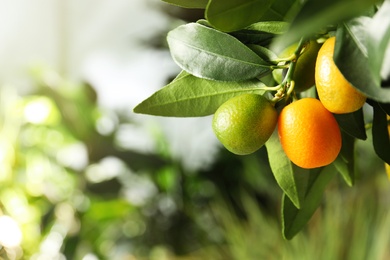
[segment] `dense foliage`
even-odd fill
[[[367,97],[367,106],[355,112],[335,115],[343,134],[343,146],[337,159],[329,166],[312,169],[303,169],[293,164],[284,152],[275,133],[266,144],[270,165],[275,178],[283,193],[282,214],[284,238],[291,239],[301,230],[320,204],[323,191],[338,171],[350,187],[355,184],[355,143],[357,139],[367,140],[367,128],[372,128],[372,141],[376,154],[386,163],[390,163],[390,143],[386,115],[390,114],[390,92],[389,88],[390,68],[389,64],[390,42],[390,18],[387,14],[390,10],[390,2],[357,0],[331,1],[326,2],[285,0],[227,1],[218,0],[200,1],[166,0],[171,4],[187,8],[197,8],[204,9],[204,19],[179,26],[168,33],[167,40],[173,59],[183,71],[170,83],[134,108],[134,112],[162,116],[189,117],[211,115],[225,102],[235,96],[245,93],[254,93],[266,96],[276,103],[276,108],[281,109],[292,100],[308,96],[318,97],[315,88],[302,93],[295,93],[293,75],[297,58],[306,41],[313,40],[322,42],[331,36],[336,36],[333,60],[347,81]],[[288,67],[280,66],[281,59],[275,54],[292,44],[297,44],[296,51]],[[286,75],[280,84],[274,81],[271,74],[274,69],[287,69]]]

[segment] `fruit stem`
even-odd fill
[[[285,84],[291,81],[292,81],[294,70],[295,72],[295,68],[302,49],[303,49],[306,42],[303,37],[301,39],[295,51],[292,56],[295,58],[291,59],[287,73],[282,83],[283,84]]]
[[[277,92],[272,100],[272,102],[276,103],[277,102],[284,98],[289,98],[289,97],[293,91],[295,86],[295,82],[293,79],[293,75],[296,67],[297,61],[300,55],[302,50],[305,46],[306,40],[302,37],[294,53],[289,57],[286,59],[291,63],[287,64],[288,68],[288,70],[282,82],[279,86],[280,86],[277,90]]]
[[[295,81],[293,79],[292,81],[291,79],[290,84],[287,89],[287,95],[286,97],[288,98],[290,96],[294,89],[295,85]]]

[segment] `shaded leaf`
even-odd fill
[[[305,226],[312,216],[320,204],[322,199],[323,193],[327,185],[337,172],[333,164],[328,166],[310,174],[310,178],[309,180],[305,198],[301,204],[301,208],[299,210],[291,201],[288,196],[284,195],[282,202],[282,222],[283,236],[287,239],[291,239]]]
[[[264,90],[259,89],[264,85],[257,80],[253,80],[240,82],[223,82],[201,79],[185,72],[181,72],[178,77],[169,84],[152,95],[134,108],[134,112],[138,113],[162,116],[183,117],[194,117],[210,115],[214,113],[223,102],[237,95],[247,93],[252,93],[263,94]]]
[[[276,35],[271,33],[265,32],[261,32],[252,30],[248,30],[244,29],[245,30],[242,30],[230,33],[233,36],[241,41],[242,43],[247,44],[255,44],[263,46],[267,46],[271,43],[275,36]]]
[[[375,15],[367,27],[367,48],[369,60],[369,67],[373,75],[373,79],[376,80],[376,84],[380,86],[381,78],[381,71],[385,55],[387,49],[390,49],[390,1],[385,1],[381,7]],[[383,73],[386,74],[390,74],[390,71]]]
[[[299,10],[300,10],[302,1],[296,0],[274,0],[271,6],[267,11],[261,18],[260,20],[263,21],[286,21],[290,22],[296,15]]]
[[[284,34],[276,41],[273,49],[278,50],[282,50],[295,42],[299,41],[300,38],[305,37],[309,37],[318,32],[324,29],[329,25],[336,24],[351,19],[367,12],[378,1],[372,0],[331,0],[327,1],[307,0],[292,22],[292,24],[288,32]]]
[[[261,74],[270,70],[268,63],[262,59],[246,46],[234,37],[216,30],[197,23],[189,23],[191,24],[182,25],[168,33],[168,42],[172,56],[175,61],[182,69],[195,76],[202,78],[224,81],[240,81],[254,78]]]
[[[378,83],[378,79],[375,79],[369,67],[370,65],[368,61],[366,44],[365,24],[369,22],[370,18],[366,17],[362,17],[348,23],[344,23],[339,28],[336,34],[336,41],[334,57],[334,61],[346,79],[355,87],[363,93],[374,100],[385,103],[390,102],[390,89],[382,88]]]
[[[372,132],[373,143],[374,149],[378,156],[384,161],[388,164],[390,164],[390,140],[388,131],[388,127],[387,118],[386,114],[376,102],[371,102],[374,109],[374,114]]]
[[[288,23],[280,21],[267,21],[255,23],[241,30],[230,33],[242,42],[248,44],[257,44],[263,46],[268,46],[276,35],[286,32],[288,27]]]
[[[387,115],[390,115],[390,103],[378,103],[378,104]]]
[[[343,130],[350,135],[354,137],[362,140],[366,140],[367,138],[364,119],[363,112],[362,108],[356,111],[351,113],[341,114],[334,114],[335,117],[341,129]]]
[[[268,9],[272,5],[273,0],[211,0],[207,7],[205,15],[208,21],[216,28],[222,31],[229,32],[239,30],[253,23],[257,22]]]

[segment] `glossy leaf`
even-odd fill
[[[266,143],[266,147],[267,149],[270,166],[277,182],[280,187],[289,198],[292,202],[296,208],[301,208],[305,195],[310,174],[310,170],[303,169],[295,165],[289,160],[284,152],[279,140],[277,130],[275,130],[273,134],[270,138]]]
[[[252,93],[263,94],[264,90],[259,89],[264,85],[257,80],[253,80],[241,82],[221,82],[201,79],[185,72],[181,72],[178,77],[169,84],[152,95],[134,108],[134,113],[140,113],[160,116],[183,117],[194,117],[212,115],[222,103],[231,98],[237,95],[247,93]]]
[[[368,36],[367,39],[369,68],[370,68],[373,75],[373,79],[376,80],[376,85],[380,85],[381,79],[381,72],[384,60],[385,54],[387,49],[390,49],[390,1],[385,1],[381,7],[375,15],[369,25],[366,31]],[[383,73],[390,75],[390,71]],[[384,61],[389,63],[390,61]]]
[[[246,27],[245,30],[249,30],[253,31],[264,32],[274,34],[281,34],[285,33],[288,29],[289,23],[281,21],[261,21],[263,22],[259,22],[249,25],[251,26]]]
[[[237,38],[242,42],[246,44],[255,44],[263,46],[268,46],[276,35],[282,34],[286,31],[288,27],[288,23],[280,21],[267,21],[255,23],[241,30],[233,32],[230,34]]]
[[[278,57],[277,55],[267,48],[259,45],[253,44],[248,44],[247,46],[260,57],[270,63],[274,63],[271,61],[274,61],[279,58]],[[275,64],[277,63],[275,62],[274,62]]]
[[[216,28],[222,31],[229,32],[235,31],[244,28],[249,25],[256,22],[261,18],[263,14],[267,12],[273,1],[274,0],[211,0],[207,7],[205,15],[208,21]]]
[[[352,113],[340,114],[334,114],[335,117],[341,129],[343,129],[345,132],[354,137],[362,140],[366,140],[367,138],[364,119],[363,115],[363,111],[364,110],[360,109],[359,110]]]
[[[297,14],[288,32],[280,37],[275,43],[274,50],[282,50],[297,41],[302,37],[309,37],[330,25],[339,23],[355,17],[364,13],[374,5],[378,1],[374,0],[332,0],[326,1],[308,0]]]
[[[351,136],[343,132],[342,133],[342,138],[343,142],[342,144],[342,148],[338,156],[334,162],[335,163],[333,163],[338,171],[342,176],[345,181],[349,186],[353,186],[355,181],[355,167],[354,162],[355,164],[354,155],[355,141],[354,137]]]
[[[384,161],[388,164],[390,164],[390,140],[388,130],[388,124],[386,114],[376,102],[372,103],[374,110],[374,114],[372,132],[373,143],[374,149],[378,156]]]
[[[268,46],[272,41],[275,37],[275,34],[250,30],[245,30],[240,30],[240,31],[229,33],[236,38],[241,42],[245,44],[256,44],[262,46]]]
[[[378,84],[378,79],[375,79],[369,67],[370,65],[367,56],[365,26],[371,19],[367,17],[362,17],[341,25],[336,34],[336,41],[334,59],[336,64],[344,76],[349,82],[366,95],[376,101],[386,103],[390,103],[390,89],[382,88]]]
[[[308,182],[308,185],[305,198],[301,205],[300,209],[297,208],[288,196],[284,195],[282,202],[282,222],[283,236],[287,239],[291,239],[305,226],[312,216],[320,204],[322,199],[323,193],[326,187],[331,180],[337,172],[334,166],[332,164],[328,166],[320,169],[315,172],[310,173],[310,178]]]
[[[161,0],[164,2],[174,5],[186,8],[205,9],[208,3],[208,0]]]
[[[202,25],[197,23],[190,23],[179,27],[168,33],[168,42],[172,56],[175,61],[182,69],[195,76],[208,79],[224,81],[240,81],[254,78],[270,70],[268,63],[262,59],[246,46],[234,37],[214,29]]]

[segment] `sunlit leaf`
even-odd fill
[[[221,104],[227,100],[237,95],[247,93],[252,93],[263,94],[264,90],[259,89],[264,85],[257,80],[253,80],[240,82],[224,82],[201,79],[182,71],[174,81],[158,91],[134,108],[134,112],[139,113],[163,116],[184,117],[206,116],[214,113]]]
[[[248,30],[252,30],[254,31],[265,32],[275,34],[282,34],[286,32],[288,28],[289,24],[289,23],[281,21],[261,21],[263,22],[259,22],[252,24],[244,29]]]
[[[268,63],[262,59],[246,46],[234,37],[216,30],[197,23],[191,23],[179,27],[168,33],[168,42],[172,56],[175,61],[182,69],[195,76],[202,78],[224,81],[240,81],[254,78],[270,70]]]

